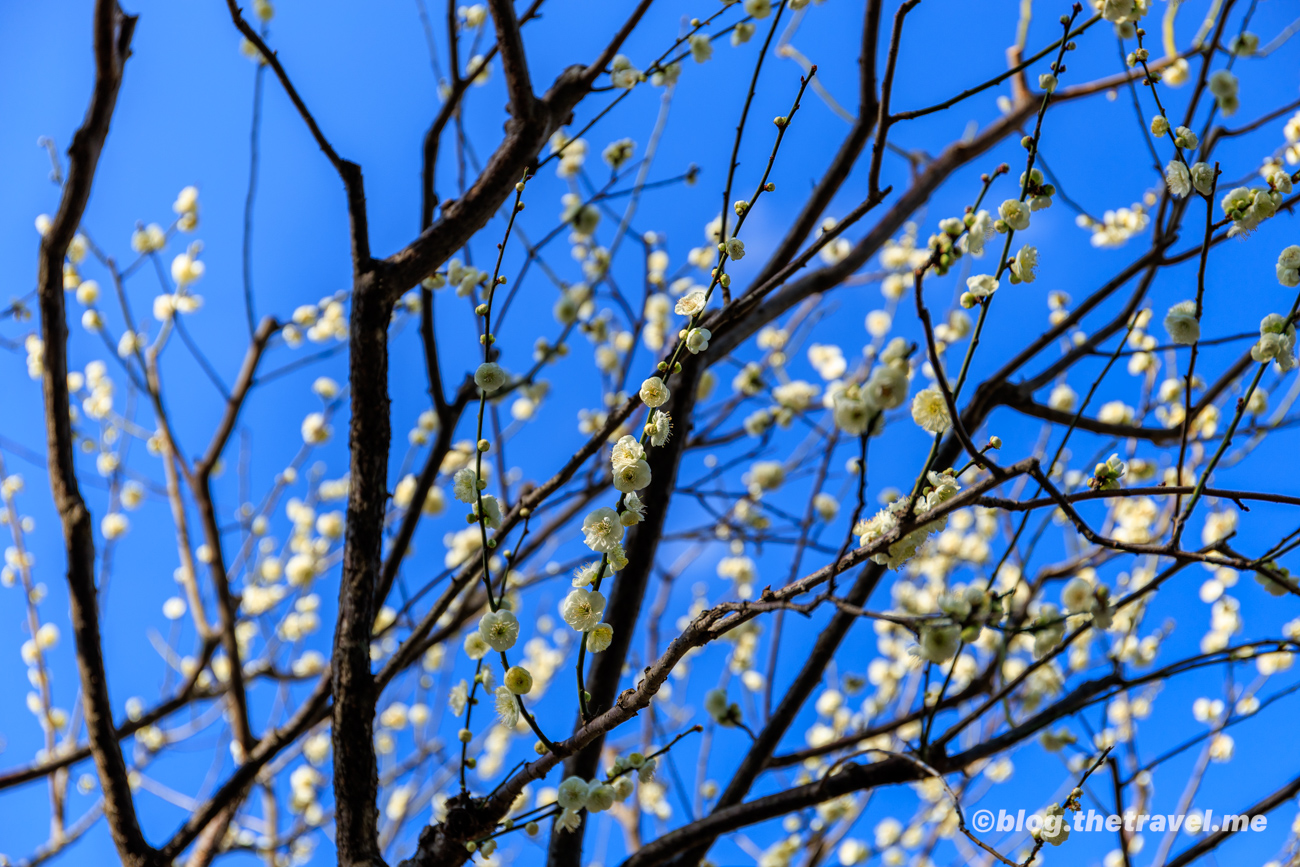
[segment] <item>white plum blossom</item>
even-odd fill
[[[1190,173],[1186,164],[1180,160],[1170,160],[1165,169],[1165,177],[1166,185],[1173,196],[1180,198],[1187,196],[1192,190],[1192,182]]]
[[[923,429],[931,433],[938,434],[945,433],[951,426],[951,421],[943,394],[937,387],[930,387],[918,392],[913,399],[911,410],[913,420]]]
[[[585,538],[585,544],[592,550],[598,553],[609,553],[620,543],[626,530],[614,508],[603,507],[590,512],[584,520],[582,527]]]
[[[1184,345],[1191,345],[1196,343],[1200,336],[1200,325],[1196,315],[1196,301],[1187,300],[1174,305],[1168,310],[1164,320],[1164,325],[1174,343]]]
[[[578,588],[571,591],[560,606],[560,613],[565,622],[576,631],[586,633],[594,630],[600,623],[605,609],[606,599],[599,591]]]

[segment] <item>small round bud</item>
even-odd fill
[[[490,450],[490,442],[486,439],[480,439],[477,444],[477,448],[479,452],[485,453]]]
[[[526,204],[522,201],[517,202],[515,207],[516,211],[520,211],[525,210]]]
[[[674,365],[673,370],[674,373],[680,373],[682,369],[682,366],[680,362],[676,362]]]
[[[466,767],[472,769],[476,768],[477,764],[477,760],[472,757],[467,757],[464,762]]]
[[[978,302],[975,296],[969,292],[963,292],[960,298],[960,303],[963,308],[970,309],[974,307]]]
[[[515,186],[516,192],[521,193],[525,190],[525,186],[524,182],[520,181],[521,182],[517,182]]]
[[[773,182],[769,182],[764,185],[764,190],[768,192],[775,192],[776,186]]]
[[[779,128],[784,128],[788,123],[788,118],[784,116],[777,116],[774,120],[774,124]]]
[[[493,549],[497,547],[497,540],[491,537],[488,541],[487,546],[489,549]]]
[[[995,450],[1002,448],[1002,441],[1000,437],[996,436],[991,436],[989,443],[989,448]]]
[[[532,821],[525,824],[525,832],[530,836],[536,836],[539,832],[539,827],[538,822]]]
[[[501,285],[507,284],[507,277],[503,275],[499,275],[496,279],[496,282]]]
[[[511,667],[504,676],[504,684],[514,695],[527,695],[533,687],[533,677],[526,668],[517,665]]]
[[[476,306],[475,311],[477,315],[484,316],[489,312],[489,308],[486,303],[482,303]]]
[[[473,841],[469,841],[465,843],[465,847],[468,852],[473,853],[477,851],[478,847],[477,842]]]
[[[1027,135],[1022,138],[1021,142],[1021,146],[1027,150],[1033,148],[1034,140],[1032,136]]]
[[[529,517],[531,514],[531,509],[527,507],[520,507],[520,515],[523,517]]]
[[[472,733],[467,729],[461,729],[458,734],[458,738],[461,743],[468,744],[472,739]]]
[[[534,752],[538,755],[545,755],[547,752],[547,748],[540,740],[535,742],[534,747]]]

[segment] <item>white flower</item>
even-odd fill
[[[557,791],[556,800],[562,809],[577,811],[583,809],[590,788],[588,782],[577,776],[570,776],[561,782]]]
[[[104,516],[101,522],[101,531],[105,539],[110,540],[114,540],[125,534],[129,528],[129,521],[125,515],[117,512],[110,512]]]
[[[631,492],[625,495],[623,503],[624,509],[619,518],[624,527],[630,527],[645,520],[645,504],[635,492]]]
[[[1300,246],[1292,245],[1285,248],[1279,256],[1276,266],[1276,272],[1279,283],[1286,287],[1295,287],[1300,285]]]
[[[1218,101],[1219,107],[1225,116],[1232,116],[1239,106],[1238,91],[1239,85],[1237,77],[1230,71],[1226,69],[1218,69],[1210,76],[1208,82],[1208,88]]]
[[[459,501],[467,504],[476,502],[478,494],[477,477],[474,470],[468,467],[463,467],[454,474],[453,481],[453,495]]]
[[[593,630],[600,624],[606,604],[606,598],[597,591],[579,588],[571,591],[560,606],[560,613],[565,622],[576,631],[585,633]]]
[[[1276,169],[1268,175],[1268,181],[1271,187],[1278,192],[1288,196],[1293,190],[1293,183],[1290,176],[1287,172],[1280,169]]]
[[[1171,127],[1169,121],[1162,115],[1157,115],[1151,120],[1150,128],[1153,135],[1158,138],[1163,137],[1168,133]]]
[[[1074,410],[1077,399],[1077,393],[1065,383],[1060,383],[1053,388],[1049,396],[1048,405],[1053,409],[1063,412],[1070,412]]]
[[[466,680],[463,679],[450,690],[448,698],[448,705],[454,716],[458,717],[463,714],[468,702],[468,685]]]
[[[855,387],[835,395],[834,399],[833,420],[839,429],[852,436],[859,436],[867,432],[871,419],[877,412]],[[906,397],[906,390],[904,386],[903,396]]]
[[[1099,6],[1104,20],[1117,24],[1127,22],[1136,12],[1136,0],[1103,0],[1095,6]]]
[[[1084,578],[1077,576],[1066,584],[1061,594],[1062,602],[1067,610],[1072,613],[1086,612],[1091,608],[1093,596],[1091,584]]]
[[[612,466],[615,471],[644,459],[646,452],[636,438],[630,435],[624,435],[614,446],[611,458]]]
[[[498,686],[495,691],[495,709],[502,726],[508,729],[512,729],[518,725],[520,717],[518,706],[518,700],[512,692],[505,686]]]
[[[590,786],[585,803],[589,812],[602,812],[611,808],[615,800],[615,790],[610,786],[593,780]]]
[[[979,258],[983,256],[985,242],[993,230],[993,220],[987,210],[980,210],[975,214],[965,238],[966,249],[972,256]]]
[[[655,408],[663,405],[669,400],[671,392],[660,377],[652,376],[644,381],[639,391],[641,399],[648,407]]]
[[[943,395],[937,387],[930,387],[917,393],[912,402],[911,413],[914,421],[925,430],[937,434],[946,432],[951,427],[951,422]]]
[[[614,487],[622,493],[626,493],[643,489],[651,482],[651,470],[646,460],[638,460],[623,467],[615,469],[613,479]]]
[[[1054,93],[1058,85],[1058,81],[1056,77],[1049,73],[1044,73],[1039,76],[1038,82],[1041,89],[1048,93]]]
[[[615,88],[630,89],[643,79],[643,74],[633,66],[631,60],[624,55],[620,54],[615,56],[611,64],[611,82]]]
[[[463,648],[467,656],[471,660],[476,661],[483,658],[491,648],[487,644],[478,630],[467,634],[463,644]]]
[[[939,626],[925,627],[921,629],[918,651],[919,656],[928,661],[940,664],[955,656],[960,643],[961,627],[955,624],[948,624]]]
[[[697,63],[703,63],[710,59],[713,52],[712,45],[707,35],[698,33],[691,36],[689,40],[690,52],[693,60]]]
[[[651,444],[656,447],[660,447],[666,444],[671,434],[671,418],[669,413],[660,410],[655,413],[652,421],[648,423],[646,427],[649,433]]]
[[[1193,345],[1199,340],[1200,332],[1200,326],[1196,316],[1196,302],[1188,300],[1174,305],[1169,309],[1164,320],[1164,325],[1174,343],[1184,345]]]
[[[473,505],[473,513],[477,518],[481,515],[484,526],[488,529],[499,529],[501,522],[501,512],[499,503],[493,495],[482,495],[479,501]]]
[[[588,651],[594,653],[600,653],[607,649],[610,645],[612,641],[613,631],[611,626],[605,623],[601,623],[587,633],[586,646]]]
[[[864,396],[868,403],[885,410],[897,408],[905,402],[908,394],[909,382],[906,367],[893,364],[883,364],[876,367],[864,387]]]
[[[1215,180],[1215,171],[1212,166],[1204,162],[1197,162],[1191,166],[1190,176],[1193,187],[1200,193],[1204,195],[1209,195],[1213,192]]]
[[[585,537],[585,544],[592,550],[598,553],[608,553],[618,546],[624,535],[625,529],[617,512],[613,508],[603,507],[593,511],[586,516],[582,526]]]
[[[332,428],[326,423],[323,413],[310,413],[305,417],[301,427],[301,431],[304,442],[310,445],[320,444],[326,442],[332,434]]]
[[[179,287],[183,287],[201,278],[205,269],[204,263],[197,258],[202,246],[196,242],[184,253],[180,254],[174,258],[171,267],[172,276]]]
[[[1178,160],[1171,160],[1167,165],[1165,171],[1166,184],[1171,194],[1179,198],[1187,196],[1192,191],[1192,183],[1190,173],[1186,165]]]
[[[726,250],[728,255],[731,259],[739,261],[744,258],[745,252],[744,242],[737,238],[731,238],[726,243]]]
[[[678,299],[674,308],[676,315],[693,316],[703,310],[707,302],[706,290],[696,288]]]
[[[533,678],[530,672],[522,666],[515,665],[508,669],[503,678],[503,685],[514,695],[527,695],[533,687]]]
[[[1175,144],[1182,148],[1190,150],[1196,149],[1199,143],[1198,138],[1194,132],[1185,126],[1180,126],[1175,130],[1174,140]]]
[[[519,632],[519,624],[517,618],[511,611],[504,609],[486,612],[480,619],[478,627],[479,633],[485,643],[493,649],[502,652],[506,651],[512,648],[516,642]]]
[[[999,209],[999,214],[1002,220],[1011,228],[1018,231],[1028,228],[1030,220],[1030,210],[1021,202],[1014,199],[1008,199],[1002,203]]]
[[[698,354],[708,348],[710,338],[711,334],[710,330],[702,328],[692,328],[688,333],[686,339],[686,345],[688,350],[693,354]]]
[[[569,809],[563,809],[555,821],[555,827],[557,831],[571,832],[576,830],[581,827],[581,818],[580,814],[577,810]]]
[[[756,19],[762,19],[767,17],[771,14],[772,5],[771,0],[745,0],[744,5],[745,12]]]
[[[812,344],[807,352],[809,361],[823,379],[828,381],[838,379],[843,376],[847,368],[847,363],[839,346],[831,344]]]
[[[478,367],[474,375],[474,381],[483,391],[488,393],[498,390],[506,383],[506,375],[504,370],[494,362],[485,362]]]
[[[1011,267],[1012,272],[1020,282],[1029,283],[1035,280],[1038,264],[1038,252],[1035,246],[1024,245],[1019,250]]]
[[[1275,360],[1282,371],[1287,372],[1295,367],[1297,362],[1294,352],[1296,341],[1296,330],[1294,325],[1285,325],[1287,319],[1277,314],[1270,314],[1262,320],[1260,328],[1260,339],[1251,350],[1252,358],[1258,362]]]
[[[977,298],[982,298],[991,296],[999,287],[999,281],[991,275],[983,274],[967,277],[967,283],[968,291]]]

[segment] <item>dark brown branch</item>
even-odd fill
[[[645,521],[636,525],[629,535],[626,548],[629,565],[616,576],[604,619],[613,629],[613,639],[606,650],[594,656],[586,682],[590,708],[597,713],[609,707],[615,699],[656,559],[682,455],[689,438],[701,365],[693,354],[684,360],[681,373],[674,377],[670,403],[666,407],[676,428],[665,447],[650,449],[651,483],[641,494],[644,503],[650,504]],[[585,813],[580,828],[567,834],[553,833],[547,853],[547,867],[575,867],[582,862],[582,844],[586,829]],[[602,732],[565,763],[565,774],[590,779],[597,776],[604,737]],[[583,720],[579,717],[577,729],[581,730]]]
[[[753,281],[755,287],[764,284],[792,259],[842,186],[859,157],[875,125],[878,108],[876,68],[882,0],[868,0],[865,7],[859,62],[859,108],[857,117],[835,156],[782,239]]]
[[[67,329],[63,277],[64,261],[89,199],[96,169],[109,130],[137,18],[123,14],[114,0],[97,0],[94,12],[95,85],[87,113],[69,148],[69,165],[59,209],[41,241],[38,283],[44,353],[42,378],[47,431],[50,483],[64,532],[70,607],[89,743],[100,778],[107,823],[122,862],[131,866],[154,864],[155,852],[144,839],[135,811],[125,763],[118,744],[106,678],[98,611],[93,520],[80,492],[75,467],[76,444],[71,426],[68,384]]]
[[[1204,855],[1214,850],[1239,830],[1235,828],[1229,829],[1225,824],[1223,828],[1210,834],[1166,863],[1165,867],[1183,867],[1198,860]],[[1289,783],[1249,807],[1241,814],[1252,817],[1264,815],[1271,812],[1300,793],[1300,777],[1296,777]]]
[[[536,102],[518,22],[513,7],[513,0],[488,0],[497,36],[497,45],[499,49],[509,98],[509,111],[516,118],[531,118]]]
[[[350,336],[349,376],[352,410],[349,432],[350,474],[343,559],[332,660],[334,779],[338,859],[342,866],[382,864],[378,835],[378,779],[373,737],[374,713],[378,694],[371,669],[370,646],[373,625],[378,608],[377,588],[380,581],[384,515],[388,498],[387,467],[391,437],[387,333],[392,310],[391,294],[380,270],[369,268],[367,263],[356,259]]]
[[[271,68],[321,150],[334,167],[343,182],[346,192],[354,259],[368,260],[370,256],[365,198],[360,167],[340,157],[323,133],[314,117],[297,91],[275,52],[271,51],[257,32],[244,18],[235,0],[225,0],[234,25],[257,51],[259,55]]]
[[[387,259],[389,291],[393,299],[441,266],[446,260],[483,226],[514,191],[514,185],[534,162],[552,134],[569,120],[573,110],[588,93],[597,76],[603,71],[647,10],[652,0],[641,0],[620,29],[590,67],[571,66],[559,76],[528,117],[512,117],[506,124],[505,137],[471,188],[459,199],[443,206],[441,217],[405,248]],[[432,212],[432,164],[429,158],[431,143],[426,135],[425,150],[425,209],[429,217]],[[436,155],[436,141],[431,145]]]

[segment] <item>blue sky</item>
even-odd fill
[[[135,221],[168,223],[176,192],[190,184],[200,188],[204,309],[185,323],[226,383],[233,379],[246,345],[241,277],[241,241],[254,77],[222,2],[190,0],[133,4],[140,19],[118,107],[83,228],[104,250],[126,262]],[[415,0],[356,2],[283,0],[269,38],[335,149],[364,168],[373,250],[385,256],[411,240],[418,230],[420,141],[439,102]],[[65,149],[89,98],[92,73],[89,0],[0,4],[0,276],[5,301],[31,293],[36,271],[35,217],[58,206],[41,135]],[[286,318],[296,307],[349,287],[350,269],[342,186],[274,80],[266,81],[252,264],[258,314]],[[633,226],[664,233],[675,271],[717,211],[740,107],[765,27],[739,50],[721,42],[708,65],[686,63],[650,179],[670,178],[699,165],[699,182],[647,192]],[[157,697],[165,669],[147,634],[167,631],[159,606],[175,592],[176,555],[166,503],[156,494],[131,518],[135,528],[116,548],[103,613],[113,701]],[[37,575],[50,591],[41,612],[64,629],[53,655],[57,703],[71,706],[76,676],[61,571],[61,541],[41,459],[43,440],[39,386],[26,376],[21,341],[35,323],[2,323],[0,446],[7,470],[28,480],[20,507],[34,518]],[[1127,90],[1052,110],[1044,126],[1043,153],[1067,194],[1092,214],[1131,205],[1156,186]],[[1003,0],[975,4],[931,1],[909,16],[894,101],[897,110],[927,105],[1003,70],[1019,3]],[[1005,361],[1028,332],[1047,328],[1047,290],[1082,297],[1143,252],[1141,237],[1118,250],[1095,250],[1063,202],[1036,216],[1030,238],[1044,253],[1039,283],[1004,289],[972,372],[976,379]],[[1291,302],[1272,274],[1277,251],[1299,237],[1289,217],[1279,217],[1248,238],[1217,247],[1208,269],[1207,335],[1247,331]],[[732,270],[742,286],[827,165],[848,124],[810,92],[772,174],[777,187],[745,225],[750,256]],[[319,405],[308,386],[318,374],[347,378],[342,353],[260,388],[245,412],[254,500],[298,450],[301,417]],[[570,358],[551,371],[552,393],[509,455],[527,479],[545,478],[581,441],[575,414],[600,402],[587,344],[579,338]],[[545,15],[524,32],[535,86],[542,87],[567,65],[592,58],[631,4],[548,0]],[[792,44],[819,66],[819,80],[847,110],[855,110],[860,1],[828,0],[807,13]],[[40,731],[24,707],[22,600],[15,589],[0,592],[0,768],[25,764],[40,745]],[[1234,811],[1297,771],[1276,756],[1275,716],[1239,728],[1235,763],[1211,769],[1209,808]],[[172,343],[163,361],[170,408],[187,452],[199,452],[220,414],[220,398],[181,343]],[[799,81],[794,62],[771,58],[764,71],[741,155],[737,189],[751,188],[771,147],[770,117],[786,113]],[[1288,43],[1267,61],[1240,61],[1242,123],[1297,97],[1300,44]],[[403,437],[426,406],[423,366],[415,333],[408,328],[394,340],[391,385],[394,402],[393,478],[403,459]],[[505,366],[522,370],[537,336],[554,337],[554,289],[535,272],[523,287],[503,341]],[[954,109],[897,128],[894,143],[933,154],[968,128],[997,118],[996,87]],[[852,359],[866,340],[862,317],[883,304],[876,284],[844,287],[824,300],[816,341],[838,343]],[[642,155],[663,92],[644,85],[588,134],[592,181],[606,180],[598,153],[609,141],[631,136]],[[33,786],[0,794],[0,852],[20,858],[45,839],[46,793]],[[959,172],[917,216],[923,238],[974,198],[981,173],[1007,160],[1018,175],[1024,152],[1012,140]],[[1210,615],[1195,593],[1202,574],[1191,568],[1147,619],[1178,621],[1161,659],[1194,651]],[[870,492],[908,484],[929,443],[902,421],[873,447]],[[1224,485],[1295,492],[1286,468],[1295,436],[1284,430],[1216,479]],[[716,0],[657,2],[625,49],[643,64],[670,45],[685,18],[713,14]],[[1017,774],[980,805],[1034,808],[1056,788],[1064,774],[1032,746],[1017,762]],[[1151,755],[1195,729],[1187,709],[1193,698],[1222,691],[1215,674],[1169,684],[1157,704],[1169,722],[1139,741]],[[469,306],[445,292],[437,300],[444,369],[471,370],[479,352]],[[479,162],[499,140],[505,94],[498,66],[490,83],[472,91],[464,123]],[[190,795],[209,772],[216,738],[206,732],[149,771],[158,780]],[[1101,24],[1079,40],[1063,84],[1118,72],[1120,50],[1110,28]],[[1282,142],[1283,117],[1217,151],[1227,178],[1247,178]],[[1297,612],[1292,600],[1274,601],[1245,579],[1237,591],[1249,634],[1273,633]],[[523,228],[534,239],[554,227],[565,187],[548,166],[530,188]],[[1243,518],[1239,543],[1250,551],[1294,528],[1281,509],[1260,506]],[[184,816],[183,811],[143,792],[137,800],[149,839],[161,841]],[[1163,273],[1151,291],[1156,311],[1195,293],[1194,264]],[[1005,411],[987,429],[1009,443],[1004,455],[1020,458],[1039,428]],[[684,610],[696,581],[721,594],[713,567],[722,550],[705,555],[678,583],[672,604]],[[1282,0],[1260,1],[1250,28],[1268,41],[1288,24],[1295,9]],[[461,520],[450,513],[423,526],[416,549],[441,568],[440,538]],[[1055,40],[1063,5],[1038,1],[1028,45]],[[100,864],[112,847],[101,824],[63,862]],[[1262,863],[1284,838],[1272,831],[1234,844],[1233,857]],[[106,356],[105,347],[74,323],[71,356],[75,367]],[[842,216],[866,194],[865,159],[827,213]],[[572,703],[556,689],[538,714],[555,731],[569,726]],[[1098,401],[1135,398],[1137,381],[1117,368],[1098,391]],[[315,454],[332,479],[346,471],[346,443],[339,436]],[[594,858],[613,864],[622,848],[618,833],[591,832],[587,841]],[[157,285],[145,270],[127,287],[138,315],[145,319]],[[864,660],[874,653],[874,636],[864,624],[846,641],[841,660]],[[945,310],[963,283],[956,275],[926,283],[932,308]],[[789,645],[777,677],[794,669],[821,620],[814,618]],[[1172,764],[1156,801],[1171,810],[1191,755]],[[241,496],[233,469],[218,480],[217,499],[229,517]],[[771,548],[760,560],[764,583],[783,580],[785,549]],[[690,687],[702,692],[723,662],[719,654],[698,660]],[[1178,27],[1182,46],[1199,23],[1205,2],[1187,2]],[[502,232],[496,220],[471,245],[481,267]],[[549,259],[566,280],[581,279],[560,238]],[[1236,344],[1202,353],[1203,370],[1217,370],[1242,349]],[[455,157],[449,142],[440,165],[439,190],[455,190]],[[906,163],[890,155],[884,179],[900,191],[908,181]],[[684,502],[670,516],[670,527],[696,526],[703,515]],[[152,480],[162,475],[139,443],[129,464]],[[314,350],[276,347],[266,362],[272,370]],[[741,848],[724,841],[713,856],[721,864],[749,863]],[[636,286],[642,264],[625,255],[614,272]],[[1080,467],[1105,441],[1080,437],[1074,451]],[[910,814],[911,793],[885,792],[878,800]],[[337,575],[317,584],[330,623]],[[715,750],[709,776],[725,781],[731,755]],[[802,434],[778,441],[768,456],[788,458]],[[105,511],[104,489],[86,483],[96,519]],[[704,474],[703,453],[685,460],[683,479]],[[254,697],[255,717],[264,721],[274,698],[269,692]],[[584,124],[609,97],[597,95],[576,116]],[[503,273],[517,274],[522,251],[511,246]],[[808,480],[783,492],[798,511]],[[539,604],[552,611],[562,589],[541,590]],[[857,837],[889,810],[872,805]],[[899,334],[919,336],[913,317],[900,316]],[[751,833],[764,846],[781,833],[773,826]],[[435,25],[440,63],[447,58],[441,23]],[[787,744],[799,744],[809,717],[794,727]],[[816,379],[801,356],[790,373]],[[1113,843],[1088,840],[1097,861]],[[1181,114],[1187,87],[1168,96]],[[847,483],[838,458],[832,492]],[[579,556],[572,541],[554,559]],[[328,625],[311,646],[328,648]],[[1291,821],[1286,809],[1274,815],[1278,829]],[[842,539],[844,516],[826,538]],[[541,855],[525,844],[523,864]],[[109,285],[97,265],[85,273]]]

